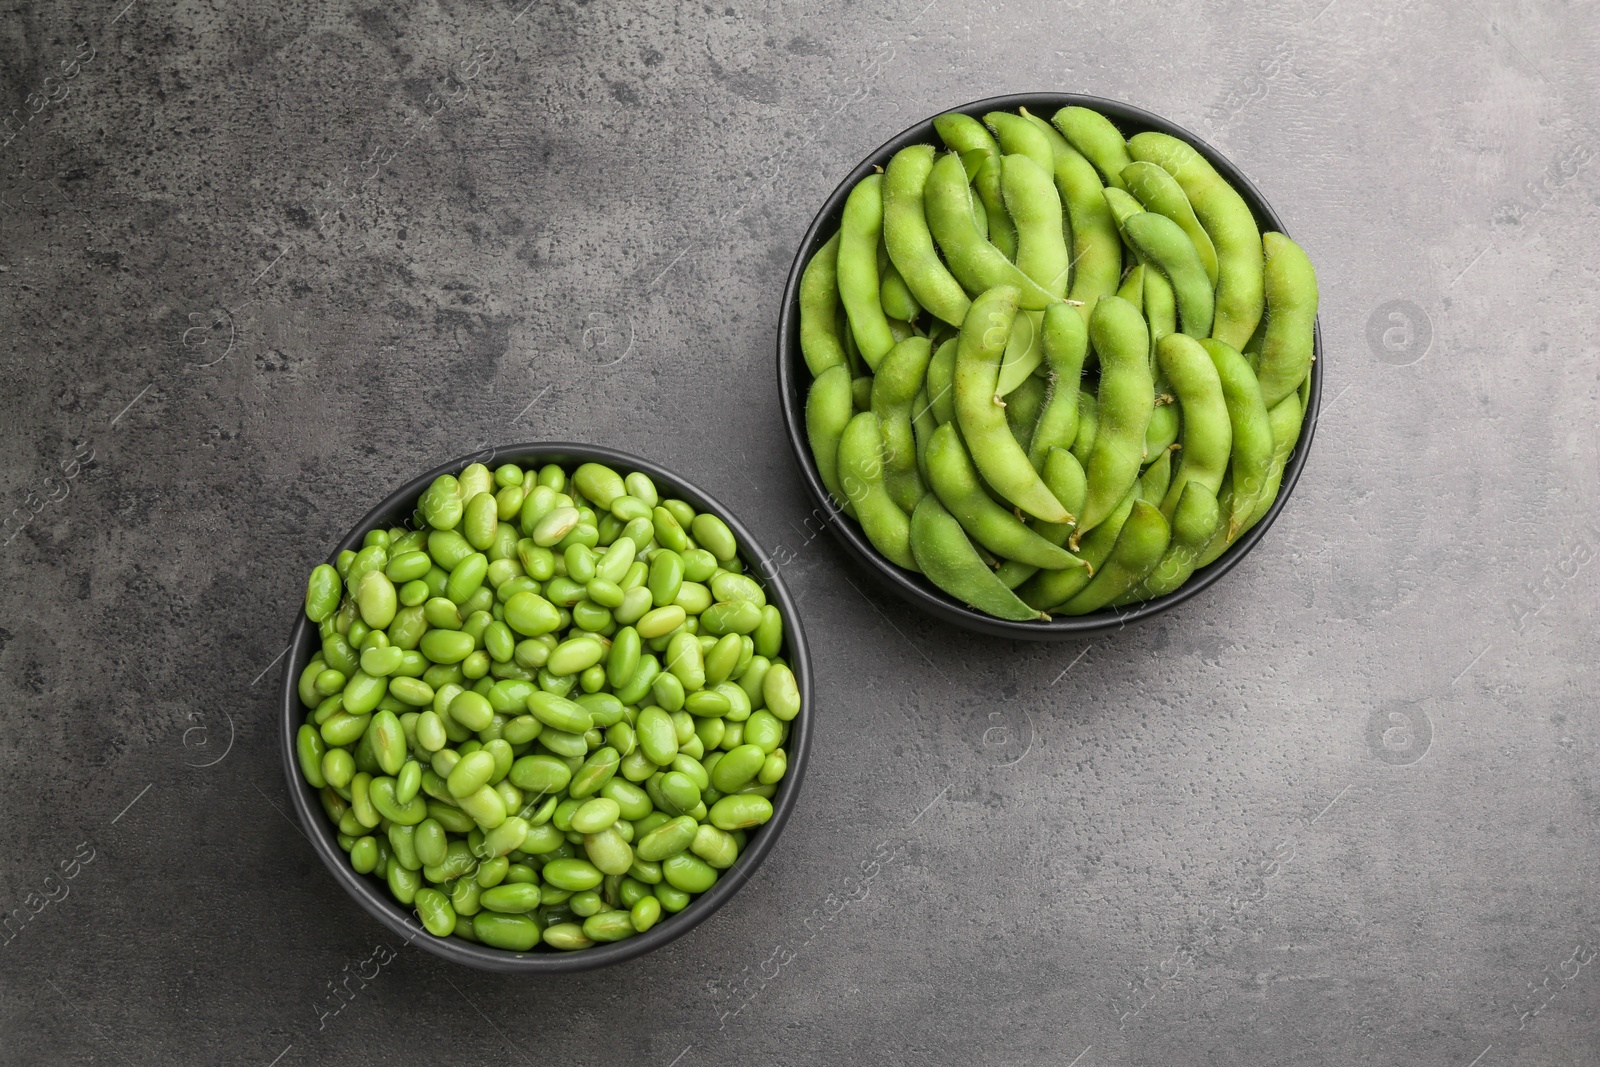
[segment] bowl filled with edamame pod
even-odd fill
[[[788,436],[818,518],[859,561],[908,602],[959,626],[999,636],[1054,640],[1109,630],[1168,611],[1213,584],[1259,542],[1300,478],[1322,394],[1317,280],[1312,264],[1250,181],[1217,151],[1173,123],[1129,105],[1082,95],[1042,93],[988,98],[930,118],[902,132],[864,160],[828,198],[803,240],[786,286],[778,339],[779,386]]]
[[[305,605],[294,628],[282,695],[282,749],[294,806],[316,852],[344,888],[385,926],[435,954],[482,970],[565,973],[627,960],[678,938],[726,902],[762,863],[793,809],[809,750],[812,682],[806,643],[793,602],[778,576],[758,577],[750,565],[766,557],[744,526],[696,486],[644,459],[592,445],[520,444],[452,461],[409,481],[371,511],[308,578]]]

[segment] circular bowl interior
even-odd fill
[[[440,938],[427,933],[413,913],[398,903],[379,879],[353,871],[315,792],[300,774],[294,738],[307,713],[298,698],[297,679],[319,645],[316,628],[301,611],[293,628],[281,690],[280,747],[291,800],[312,847],[337,882],[373,917],[408,942],[453,962],[482,970],[517,973],[562,973],[591,969],[638,957],[677,939],[707,918],[731,898],[763,862],[793,812],[811,745],[814,688],[808,649],[796,606],[780,577],[756,566],[766,556],[749,531],[725,507],[685,479],[647,460],[608,448],[572,443],[528,443],[482,451],[447,462],[401,486],[368,513],[328,556],[331,563],[340,550],[358,548],[368,530],[406,525],[422,492],[441,474],[456,474],[472,462],[516,462],[524,466],[559,463],[570,468],[587,460],[604,463],[623,473],[641,471],[653,479],[664,496],[674,496],[723,519],[737,538],[750,575],[760,580],[785,619],[785,652],[801,693],[803,713],[793,720],[784,785],[773,801],[774,814],[768,822],[750,833],[746,850],[710,890],[696,897],[682,912],[666,916],[649,931],[624,940],[568,953],[539,947],[527,954],[498,949],[452,937]]]
[[[849,554],[903,600],[947,622],[975,632],[1026,640],[1059,640],[1111,631],[1162,614],[1202,592],[1228,572],[1258,543],[1278,516],[1300,476],[1315,430],[1322,389],[1322,345],[1319,325],[1315,332],[1309,396],[1301,436],[1286,465],[1278,497],[1261,521],[1175,592],[1136,605],[1079,616],[1022,622],[999,619],[968,607],[927,580],[888,561],[872,545],[856,523],[836,510],[818,474],[805,431],[805,399],[811,380],[799,344],[798,293],[803,270],[812,255],[837,230],[848,193],[861,178],[883,166],[904,146],[922,143],[943,147],[930,116],[891,139],[861,162],[828,197],[801,242],[783,296],[777,346],[780,400],[790,445],[808,491],[817,508],[813,516],[828,527]],[[1252,210],[1262,231],[1289,232],[1253,183],[1217,150],[1177,124],[1131,105],[1091,96],[1060,93],[1031,93],[986,98],[951,109],[980,118],[986,112],[1024,107],[1047,118],[1063,107],[1076,105],[1099,110],[1127,136],[1146,131],[1166,132],[1191,144],[1232,184]]]

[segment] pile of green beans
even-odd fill
[[[768,821],[788,764],[784,746],[801,704],[796,678],[783,657],[786,623],[757,580],[744,573],[738,543],[725,522],[678,499],[662,499],[650,477],[586,462],[576,468],[469,465],[458,476],[442,475],[422,494],[410,527],[369,531],[362,547],[310,572],[304,611],[320,631],[321,647],[297,679],[299,699],[310,710],[297,735],[297,757],[356,872],[378,876],[429,932],[525,953],[540,944],[567,951],[638,935],[713,886],[745,849],[747,831]]]
[[[905,147],[848,193],[839,229],[806,263],[799,290],[800,344],[812,380],[806,402],[806,429],[819,476],[837,504],[884,557],[988,615],[1022,621],[1107,610],[1172,593],[1269,512],[1306,416],[1318,299],[1316,275],[1305,253],[1282,233],[1261,233],[1245,200],[1192,145],[1162,132],[1125,135],[1096,110],[1066,106],[1048,122],[1029,113],[945,114],[933,120],[946,152],[924,143]]]

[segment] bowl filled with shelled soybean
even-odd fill
[[[537,974],[584,970],[636,957],[681,936],[732,898],[764,860],[793,809],[810,747],[812,679],[806,643],[792,599],[779,577],[755,569],[767,557],[737,518],[687,480],[644,459],[588,444],[547,443],[499,447],[488,462],[465,456],[416,477],[375,506],[309,576],[281,690],[281,747],[293,805],[317,856],[364,909],[407,941],[454,962],[486,970]]]
[[[1311,262],[1252,183],[1219,152],[1168,120],[1125,104],[1074,94],[1042,93],[979,100],[911,126],[870,155],[830,195],[801,243],[783,299],[778,344],[779,390],[791,447],[819,514],[849,554],[905,600],[958,626],[995,635],[1045,640],[1110,630],[1167,611],[1215,583],[1263,538],[1298,480],[1312,438],[1322,381],[1317,280]]]

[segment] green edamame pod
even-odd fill
[[[1053,177],[1065,208],[1072,235],[1072,259],[1074,274],[1067,294],[1070,299],[1079,303],[1079,310],[1086,322],[1099,298],[1114,294],[1121,279],[1122,267],[1121,241],[1103,194],[1103,184],[1093,165],[1075,149],[1048,122],[1024,112],[1024,116],[1044,132],[1053,152]]]
[[[1154,598],[1174,591],[1187,581],[1197,566],[1202,552],[1222,525],[1220,508],[1216,495],[1199,481],[1192,481],[1185,487],[1174,511],[1171,526],[1171,542],[1157,566],[1130,592],[1113,603],[1123,603]]]
[[[880,419],[884,440],[884,483],[891,497],[902,510],[909,513],[926,490],[918,468],[916,444],[912,430],[913,401],[923,386],[932,352],[928,339],[921,337],[912,337],[898,343],[884,359],[872,381],[872,412]]]
[[[1150,370],[1148,329],[1139,308],[1112,295],[1101,299],[1089,321],[1089,335],[1100,360],[1101,374],[1097,398],[1097,423],[1093,448],[1085,467],[1088,478],[1088,494],[1072,544],[1104,521],[1133,486],[1143,463],[1145,435],[1154,406],[1154,387]]]
[[[880,301],[880,276],[877,257],[883,223],[882,174],[871,174],[859,181],[847,198],[842,218],[836,268],[839,293],[851,331],[862,356],[869,368],[874,369],[893,346],[894,339]]]
[[[838,454],[840,438],[855,412],[849,367],[835,366],[825,371],[814,380],[807,397],[806,420],[808,439],[820,478],[841,507],[848,507],[848,499],[841,486],[839,475]]]
[[[963,113],[951,112],[935,117],[933,125],[945,144],[951,151],[960,155],[975,151],[987,156],[998,155],[999,149],[993,137],[977,119]]]
[[[1261,395],[1260,384],[1245,358],[1233,348],[1214,338],[1199,342],[1217,369],[1232,430],[1232,451],[1229,470],[1233,490],[1226,519],[1228,542],[1235,540],[1266,494],[1270,479],[1273,451],[1273,437],[1269,415]]]
[[[1088,333],[1083,319],[1068,304],[1058,304],[1044,311],[1042,329],[1042,349],[1049,371],[1050,390],[1048,400],[1035,425],[1028,449],[1029,460],[1034,468],[1042,472],[1051,448],[1068,448],[1076,436],[1078,420],[1078,399],[1083,363],[1088,349]]]
[[[1050,168],[1039,165],[1027,155],[1013,154],[1002,158],[1001,187],[1005,203],[1017,231],[1016,266],[1054,296],[1061,297],[1066,293],[1070,270],[1070,261],[1063,230],[1062,204],[1053,184]],[[1022,121],[1022,127],[1038,132],[1032,125]]]
[[[1129,140],[1128,147],[1133,158],[1161,166],[1178,182],[1214,245],[1217,258],[1217,279],[1212,336],[1236,349],[1247,344],[1264,312],[1264,255],[1260,233],[1250,209],[1239,194],[1194,147],[1166,134],[1151,131],[1139,134]]]
[[[1266,315],[1259,356],[1256,366],[1264,402],[1271,410],[1297,389],[1308,374],[1313,356],[1313,334],[1318,302],[1318,287],[1314,268],[1303,250],[1285,235],[1269,231],[1262,239],[1265,257],[1264,284]]]
[[[973,179],[973,186],[979,201],[984,206],[988,227],[987,239],[1009,259],[1015,261],[1017,253],[1017,234],[1015,226],[1005,207],[1001,186],[1001,157],[997,154],[986,158]]]
[[[1304,412],[1298,393],[1285,397],[1268,412],[1273,435],[1273,451],[1266,489],[1262,492],[1256,510],[1240,528],[1234,539],[1246,532],[1263,518],[1277,497],[1288,458],[1293,451],[1302,427]]]
[[[1107,561],[1086,587],[1055,610],[1067,615],[1082,615],[1104,607],[1134,588],[1157,566],[1166,550],[1170,539],[1170,528],[1158,509],[1143,500],[1135,500]]]
[[[1143,306],[1150,329],[1153,344],[1178,330],[1176,296],[1167,277],[1157,269],[1146,270],[1143,288]]]
[[[953,381],[958,339],[953,337],[942,343],[930,361],[926,374],[926,389],[934,420],[941,425],[955,418]]]
[[[954,425],[948,424],[937,429],[930,442],[926,458],[933,490],[946,510],[971,538],[998,555],[1037,567],[1056,568],[1080,566],[1081,562],[1057,545],[1041,536],[988,496]]]
[[[939,259],[927,221],[924,203],[924,188],[934,164],[934,149],[928,145],[911,145],[897,152],[888,165],[883,180],[883,238],[892,264],[918,304],[940,319],[956,325],[962,321],[971,304],[960,284]]]
[[[990,112],[984,116],[984,124],[993,132],[1001,153],[1005,155],[1019,154],[1028,157],[1048,175],[1052,172],[1054,163],[1053,152],[1049,141],[1035,125],[1022,115],[1005,112]]]
[[[1138,306],[1143,306],[1143,279],[1145,271],[1143,264],[1136,263],[1127,270],[1117,291],[1116,295]]]
[[[1146,466],[1137,483],[1137,492],[1140,499],[1158,508],[1170,484],[1173,466],[1172,459],[1173,448],[1169,447],[1161,450],[1156,460]]]
[[[1129,164],[1120,172],[1124,185],[1147,210],[1165,216],[1179,225],[1194,244],[1210,283],[1215,287],[1218,267],[1215,248],[1209,236],[1197,218],[1182,188],[1166,170],[1153,163],[1140,161]]]
[[[1217,367],[1197,340],[1182,334],[1171,334],[1157,345],[1158,359],[1164,376],[1172,385],[1183,413],[1179,464],[1160,507],[1164,515],[1173,515],[1187,484],[1195,480],[1215,496],[1220,490],[1232,448],[1232,426]]]
[[[1122,175],[1123,169],[1132,161],[1123,136],[1105,116],[1088,108],[1069,106],[1058,111],[1053,117],[1053,123],[1061,131],[1068,143],[1092,163],[1107,186],[1122,190],[1126,188]]]
[[[917,468],[924,482],[927,478],[926,466],[924,456],[928,441],[939,424],[933,413],[925,386],[912,401],[911,418]]]
[[[1028,380],[1043,359],[1042,340],[1042,311],[1021,310],[1016,316],[1003,354],[995,391],[997,396],[1006,397],[1010,395]],[[1012,422],[1017,421],[1013,414]]]
[[[1066,449],[1057,447],[1049,450],[1043,465],[1042,476],[1048,488],[1073,514],[1080,513],[1087,491],[1087,480],[1080,463]],[[1013,560],[1008,560],[999,567],[996,573],[1006,587],[1014,589],[1037,572],[1039,568]],[[1037,519],[1029,521],[1030,528],[1051,543],[1060,546],[1066,544],[1073,529],[1071,525],[1045,523]],[[1088,567],[1086,559],[1083,566]]]
[[[1040,571],[1017,589],[1018,596],[1031,606],[1049,612],[1082,590],[1106,562],[1137,497],[1136,491],[1132,488],[1109,516],[1083,539],[1076,554],[1087,563],[1087,567],[1068,570]]]
[[[991,615],[1018,621],[1042,618],[1041,614],[1024,603],[996,577],[973,546],[957,521],[939,503],[932,494],[920,501],[912,519],[911,544],[920,567],[933,583],[959,600]]]
[[[1114,221],[1120,229],[1127,217],[1144,212],[1143,206],[1133,197],[1124,191],[1107,187],[1102,194],[1105,198]],[[1136,253],[1136,260],[1143,262],[1137,255],[1137,251],[1130,243],[1129,247]]]
[[[852,401],[854,411],[858,412],[870,410],[870,400],[872,381],[872,375],[862,375],[852,380]]]
[[[1157,455],[1171,447],[1177,440],[1181,427],[1181,418],[1167,383],[1158,375],[1155,382],[1156,395],[1154,408],[1145,436],[1145,457]]]
[[[987,481],[1004,498],[1035,517],[1060,524],[1072,518],[1043,484],[1006,422],[1004,405],[996,395],[999,369],[1006,341],[1017,313],[1018,290],[1012,286],[1000,286],[982,293],[975,301],[958,338],[954,383],[956,419],[973,459]]]
[[[1068,451],[1085,467],[1092,450],[1098,423],[1097,401],[1093,392],[1080,389],[1078,400],[1078,431]]]
[[[1026,452],[1031,441],[1034,427],[1048,397],[1048,383],[1042,378],[1028,374],[1007,399],[1005,408],[1007,421],[1018,444]],[[1017,321],[1022,322],[1026,313],[1019,315]]]
[[[915,571],[916,563],[909,546],[909,519],[890,496],[884,483],[883,435],[880,420],[869,411],[855,416],[846,427],[838,448],[839,475],[842,487],[865,534],[875,547],[897,565]]]
[[[948,155],[936,161],[925,186],[924,198],[929,227],[953,274],[968,292],[980,293],[996,286],[1016,287],[1021,307],[1041,311],[1058,299],[1025,274],[979,232],[972,220],[970,204],[972,198],[960,157]],[[963,323],[970,320],[970,310]]]
[[[1196,337],[1208,336],[1211,330],[1214,308],[1214,294],[1194,244],[1177,224],[1164,216],[1150,212],[1139,212],[1121,220],[1121,232],[1145,263],[1158,269],[1171,286],[1175,297],[1179,321],[1184,332]]]
[[[839,299],[836,273],[839,234],[835,233],[812,257],[803,273],[799,292],[800,342],[802,354],[811,373],[815,378],[832,367],[846,364],[847,360],[837,332],[837,318]]]
[[[880,303],[891,322],[898,321],[912,322],[916,320],[922,309],[896,266],[891,261],[881,270]]]

